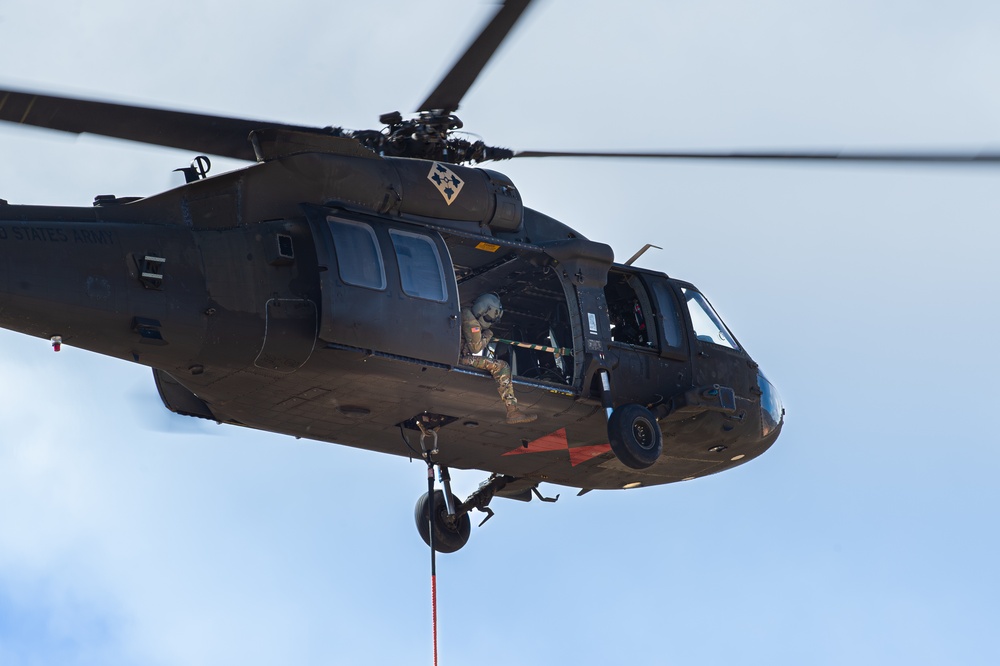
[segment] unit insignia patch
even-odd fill
[[[442,195],[449,206],[454,202],[464,185],[464,181],[459,178],[455,173],[444,164],[438,162],[434,162],[427,177]]]

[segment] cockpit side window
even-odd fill
[[[611,271],[608,276],[608,281],[605,287],[605,294],[611,326],[611,336],[613,341],[638,347],[657,349],[656,332],[652,316],[652,309],[646,292],[637,276]]]
[[[665,348],[680,349],[684,343],[682,320],[677,304],[677,299],[665,278],[655,278],[647,281],[655,299],[662,330],[662,343]]]
[[[732,349],[740,349],[732,335],[724,325],[721,319],[701,293],[689,288],[682,287],[681,290],[689,311],[695,335],[698,340],[715,344]]]

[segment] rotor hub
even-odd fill
[[[479,163],[491,160],[509,159],[514,156],[511,149],[488,146],[481,140],[471,140],[451,134],[465,125],[455,114],[446,111],[422,111],[414,118],[406,119],[397,111],[381,115],[379,119],[386,127],[381,130],[346,130],[342,128],[328,128],[334,135],[351,138],[377,153],[385,156],[424,159],[455,164]]]

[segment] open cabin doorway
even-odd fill
[[[579,323],[568,303],[573,294],[572,287],[564,284],[550,257],[537,247],[493,239],[485,240],[480,236],[452,235],[442,232],[451,255],[462,307],[469,306],[482,293],[496,293],[502,301],[504,313],[501,321],[493,326],[494,337],[557,350],[533,349],[501,342],[490,343],[495,357],[510,364],[515,380],[534,382],[576,392],[580,370],[575,350],[583,346]]]

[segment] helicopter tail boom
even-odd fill
[[[199,287],[204,294],[204,279],[195,261],[186,266],[166,265],[165,252],[184,257],[174,247],[195,248],[191,232],[180,227],[99,222],[93,209],[9,206],[0,208],[0,327],[46,339],[58,338],[64,343],[111,356],[133,360],[190,354],[201,344],[204,334],[179,336],[169,341],[164,338],[163,327],[169,322],[172,329],[194,334],[204,327],[197,314],[189,314],[182,308],[171,307],[162,291],[164,272],[169,271],[171,281],[182,281],[195,299]]]

